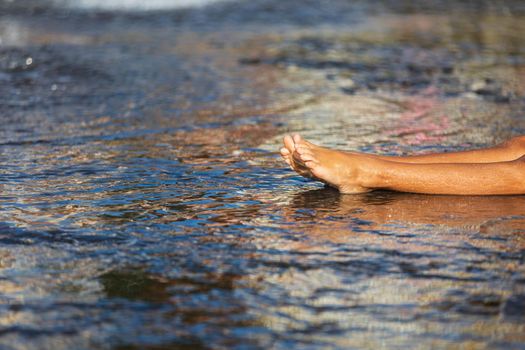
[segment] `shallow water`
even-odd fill
[[[525,348],[525,196],[466,197],[430,196],[384,192],[345,196],[299,177],[285,168],[275,153],[285,132],[299,132],[324,145],[387,154],[452,150],[489,145],[525,132],[525,26],[525,10],[519,1],[464,3],[437,1],[415,6],[412,2],[358,1],[299,2],[262,0],[219,3],[180,10],[143,12],[75,10],[64,2],[0,1],[0,306],[0,345],[7,349],[342,348]]]

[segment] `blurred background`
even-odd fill
[[[154,349],[423,348],[516,349],[525,347],[525,204],[523,196],[481,197],[430,196],[384,192],[345,196],[295,175],[277,156],[283,135],[293,132],[330,147],[394,155],[460,150],[491,145],[525,132],[525,2],[517,1],[261,0],[105,0],[0,0],[0,347],[7,349]]]

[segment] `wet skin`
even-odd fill
[[[300,135],[286,136],[283,140],[284,146],[280,151],[285,162],[300,175],[320,181],[337,189],[342,193],[361,193],[379,189],[384,189],[405,192],[436,194],[481,195],[505,195],[525,193],[525,136],[516,137],[500,145],[489,148],[462,152],[433,154],[408,157],[389,157],[367,154],[334,150],[318,146],[305,140]]]

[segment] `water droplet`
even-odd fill
[[[52,92],[53,91],[56,91],[58,87],[57,84],[53,84],[51,87]]]
[[[30,57],[29,56],[26,60],[26,62],[25,62],[27,66],[31,65],[33,63],[33,59]]]

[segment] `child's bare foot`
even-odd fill
[[[366,162],[367,158],[360,155],[329,149],[315,145],[303,139],[298,135],[294,135],[294,137],[286,136],[284,140],[285,147],[281,149],[281,154],[287,163],[297,172],[301,175],[310,178],[323,182],[330,186],[337,188],[341,193],[359,193],[371,191],[370,189],[363,186],[360,178],[361,174],[361,162]]]
[[[280,149],[280,153],[285,162],[295,171],[302,176],[308,178],[314,178],[313,174],[311,173],[309,169],[306,165],[301,162],[294,161],[293,154],[295,151],[295,144],[294,140],[290,135],[286,135],[283,140],[284,147]],[[295,137],[299,135],[293,136]]]

